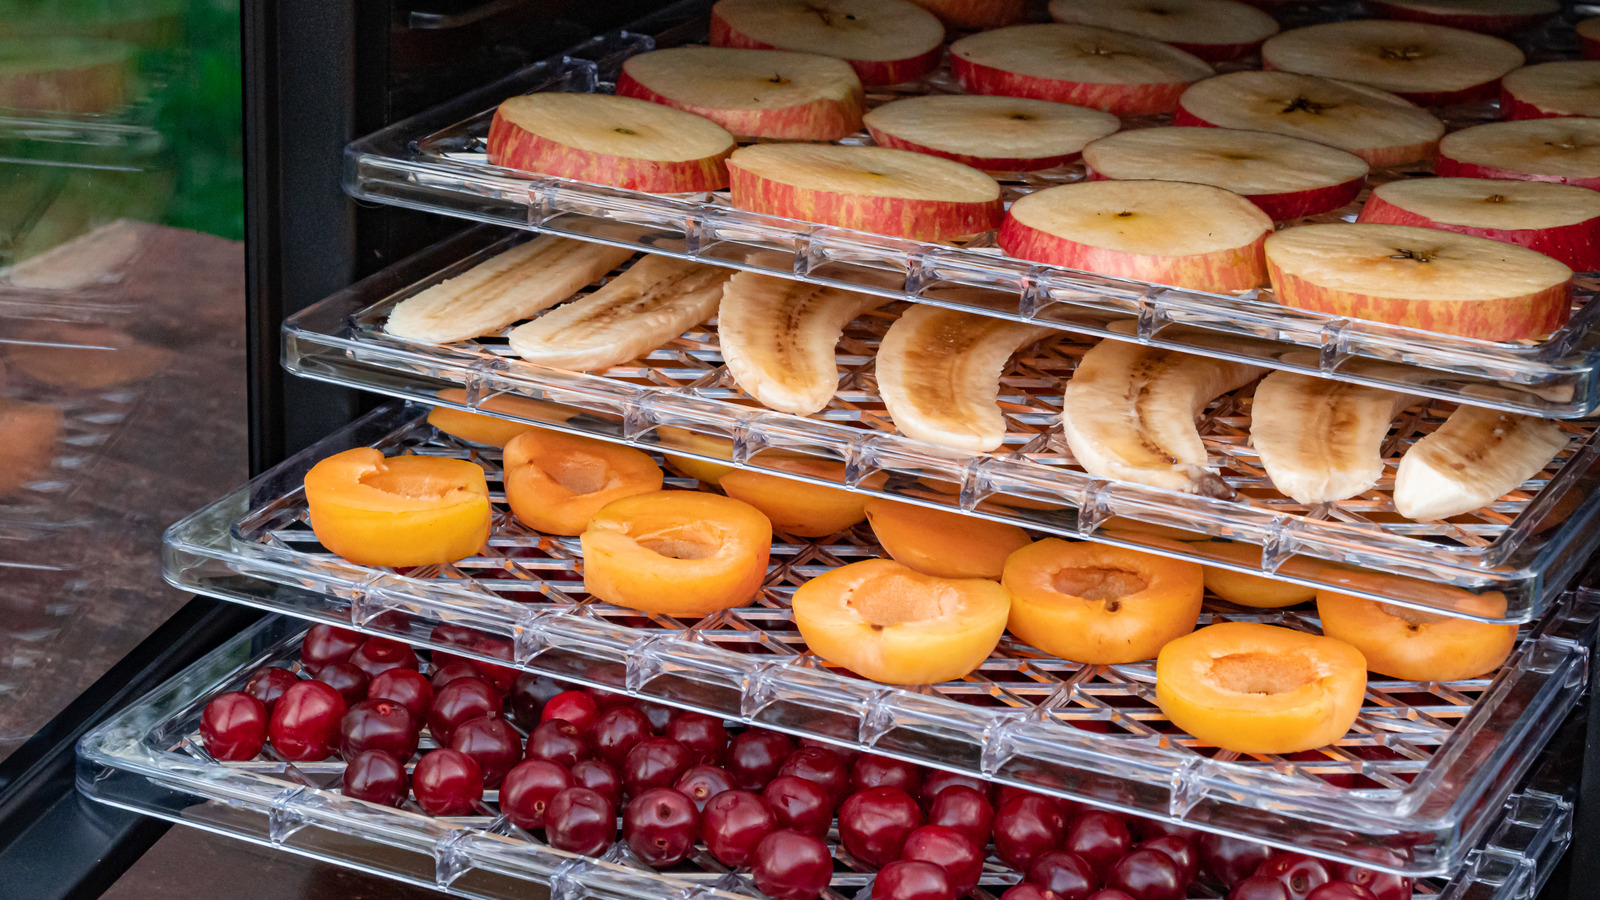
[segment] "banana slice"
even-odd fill
[[[1435,431],[1420,440],[1403,455],[1398,468],[1393,497],[1396,508],[1403,515],[1416,521],[1433,521],[1476,510],[1492,502],[1538,474],[1569,442],[1557,421],[1462,405]]]
[[[548,235],[541,236],[490,258],[459,275],[431,287],[398,303],[391,311],[385,327],[386,333],[412,340],[447,343],[490,334],[564,300],[626,261],[633,251]]]
[[[712,317],[732,270],[654,255],[645,257],[597,291],[551,311],[513,330],[509,336],[509,348],[524,359],[545,366],[576,370],[598,370],[632,360],[662,346],[692,326]]]
[[[1064,435],[1079,464],[1092,475],[1214,497],[1232,497],[1234,492],[1207,463],[1207,453],[1196,424],[1197,417],[1216,396],[1246,385],[1261,375],[1263,368],[1180,353],[1109,339],[1087,351],[1066,387],[1062,417]]]
[[[1266,472],[1278,490],[1302,504],[1313,504],[1350,498],[1374,487],[1384,472],[1382,445],[1396,416],[1416,400],[1405,394],[1283,371],[1269,373],[1256,388],[1252,406],[1251,439]]]
[[[718,332],[723,358],[736,382],[765,406],[783,412],[807,415],[823,409],[834,396],[839,379],[834,350],[846,325],[861,314],[889,302],[888,298],[741,271],[726,283],[718,312]]]
[[[897,428],[908,437],[968,453],[981,453],[1000,447],[1005,434],[1005,422],[997,404],[1000,376],[1007,361],[1020,348],[1052,333],[1054,329],[920,305],[910,308],[892,324],[881,343],[875,362],[880,394]]]

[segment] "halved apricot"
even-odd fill
[[[733,455],[733,441],[725,437],[698,433],[676,426],[661,426],[656,430],[663,446],[694,450],[712,456],[731,459]],[[689,457],[663,452],[663,458],[676,472],[714,486],[719,486],[723,475],[736,470],[731,466],[712,462],[694,457]]]
[[[980,579],[947,579],[923,574],[893,560],[875,559],[850,564],[830,571],[799,586],[791,600],[795,624],[813,652],[824,659],[874,681],[895,684],[923,684],[959,679],[975,669],[992,653],[1004,630],[1011,600],[1006,590],[992,581]]]
[[[64,419],[61,410],[52,405],[0,398],[0,498],[20,491],[23,486],[42,477],[49,469]]]
[[[478,553],[488,536],[492,519],[484,470],[470,461],[414,455],[386,458],[375,448],[355,448],[321,460],[305,476],[305,491],[312,529],[325,548],[358,564],[395,567],[446,563]]]
[[[696,617],[749,602],[757,593],[766,575],[772,536],[771,523],[755,507],[733,498],[695,491],[659,491],[618,500],[599,510],[581,536],[586,590],[609,603],[647,612]]]
[[[1064,659],[1098,665],[1112,665],[1153,658],[1167,642],[1194,631],[1203,599],[1201,566],[1113,546],[1048,538],[1018,549],[1006,560],[1002,582],[1013,597],[1008,629],[1024,642]]]
[[[1310,601],[1316,596],[1317,589],[1265,576],[1252,575],[1214,566],[1204,566],[1205,587],[1223,599],[1236,604],[1257,608],[1282,608]],[[1191,544],[1193,550],[1204,555],[1257,567],[1261,564],[1263,553],[1261,546],[1237,542],[1208,541]]]
[[[1473,678],[1493,672],[1507,659],[1514,645],[1518,629],[1516,625],[1499,625],[1433,614],[1330,591],[1318,591],[1315,598],[1324,633],[1355,646],[1366,658],[1369,671],[1408,681],[1442,682]],[[1504,616],[1506,608],[1504,596],[1498,592],[1477,596],[1474,604],[1457,604],[1464,612],[1487,617]]]
[[[864,520],[868,496],[750,470],[738,470],[722,475],[720,486],[728,495],[749,503],[762,511],[771,521],[775,530],[804,537],[820,537],[834,534]],[[843,480],[844,464],[820,460],[778,459],[769,463],[778,470],[834,480]]]
[[[1156,702],[1170,721],[1203,743],[1245,754],[1293,753],[1325,746],[1348,732],[1359,714],[1365,693],[1367,664],[1359,650],[1337,639],[1259,623],[1231,622],[1213,625],[1167,643],[1157,657]]]
[[[875,499],[867,501],[865,513],[878,541],[895,560],[925,574],[946,578],[1001,578],[1007,556],[1030,542],[1026,532],[1015,526],[890,500]]]
[[[431,408],[428,417],[428,423],[443,432],[474,443],[504,447],[512,438],[538,427],[522,422],[442,406]],[[553,419],[564,422],[568,417],[568,408],[561,405],[529,398],[506,395],[498,395],[481,403],[478,408],[494,413],[517,415],[549,421]],[[452,402],[465,402],[466,392],[461,389],[444,389],[435,393],[440,399]]]
[[[508,503],[519,522],[546,534],[575,536],[583,533],[592,517],[605,505],[626,497],[661,491],[664,474],[647,454],[630,447],[544,429],[532,429],[507,442],[504,454],[504,485]]]

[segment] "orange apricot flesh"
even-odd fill
[[[355,448],[321,460],[305,476],[305,491],[312,529],[325,548],[346,559],[360,564],[395,567],[440,564],[470,556],[480,551],[490,532],[491,513],[484,471],[476,464],[463,460],[411,455],[386,458],[375,448]]]
[[[0,398],[0,497],[9,496],[20,491],[24,485],[42,477],[49,468],[64,419],[61,410],[51,405]]]
[[[820,537],[834,534],[865,520],[867,496],[751,470],[739,470],[723,474],[719,485],[730,496],[744,501],[761,510],[771,521],[776,531],[806,537]],[[838,480],[843,480],[844,464],[813,460],[776,460],[771,464],[783,471]]]
[[[1329,591],[1318,591],[1316,600],[1324,633],[1353,645],[1364,654],[1370,671],[1408,681],[1440,682],[1474,678],[1496,671],[1511,653],[1518,632],[1517,626],[1486,623],[1428,613]],[[1504,616],[1506,607],[1504,596],[1496,592],[1479,596],[1471,609],[1459,604],[1463,611],[1488,617]]]
[[[505,419],[498,416],[471,412],[443,406],[431,408],[428,417],[428,423],[443,432],[470,442],[492,446],[503,447],[513,438],[537,427],[526,423]],[[481,403],[478,408],[493,413],[549,420],[554,417],[564,422],[567,417],[567,409],[560,405],[523,397],[498,395]],[[465,402],[466,392],[460,389],[443,389],[435,395],[441,399],[452,402]]]
[[[1003,633],[1011,601],[1004,587],[985,579],[947,579],[923,574],[893,560],[878,559],[858,562],[834,569],[801,585],[792,596],[793,619],[812,652],[828,661],[874,681],[893,684],[924,684],[959,679],[977,668],[993,651]]]
[[[656,430],[664,446],[693,450],[707,455],[731,459],[733,455],[733,441],[726,437],[696,433],[677,426],[661,426]],[[663,452],[664,459],[676,472],[714,486],[719,486],[723,476],[735,470],[732,466],[712,462],[694,457],[688,457]]]
[[[865,513],[878,541],[895,560],[921,573],[946,578],[973,578],[1000,579],[1007,556],[1029,543],[1027,533],[1015,526],[889,500],[875,499],[866,502]]]
[[[1204,566],[1205,587],[1222,599],[1239,605],[1257,608],[1281,608],[1311,601],[1316,595],[1317,589],[1265,576],[1252,575],[1214,566]],[[1224,559],[1248,566],[1260,566],[1262,558],[1262,548],[1256,545],[1233,542],[1208,541],[1191,544],[1192,549],[1207,556]]]
[[[575,536],[583,533],[592,517],[606,504],[628,497],[662,490],[664,474],[648,455],[634,448],[543,429],[533,429],[517,436],[506,444],[504,455],[504,484],[507,500],[519,522],[546,534]]]
[[[694,618],[747,603],[758,594],[766,574],[772,540],[772,525],[758,509],[734,498],[694,491],[659,491],[620,499],[603,507],[590,521],[581,538],[586,590],[608,603],[647,612]]]
[[[1171,722],[1203,743],[1247,754],[1281,754],[1323,747],[1347,734],[1359,714],[1366,689],[1366,662],[1360,651],[1341,640],[1259,623],[1229,622],[1213,625],[1167,643],[1157,657],[1156,702]]]
[[[1012,634],[1026,643],[1064,659],[1098,665],[1121,664],[1154,657],[1166,643],[1194,631],[1203,599],[1201,566],[1117,547],[1049,538],[1019,549],[1006,560],[1002,582],[1013,597],[1008,627]]]

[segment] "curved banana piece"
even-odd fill
[[[1251,439],[1262,464],[1277,489],[1301,504],[1314,504],[1351,498],[1375,486],[1385,471],[1382,447],[1395,417],[1416,400],[1408,395],[1371,387],[1328,380],[1287,371],[1273,371],[1256,388],[1251,410]]]
[[[1401,459],[1396,476],[1393,500],[1399,513],[1416,521],[1433,521],[1476,510],[1500,498],[1540,472],[1568,444],[1568,437],[1556,421],[1471,406],[1460,406],[1437,430],[1415,443]]]
[[[908,437],[970,454],[998,449],[1005,436],[1005,421],[997,405],[999,378],[1007,361],[1019,349],[1052,333],[1054,329],[916,304],[892,324],[881,343],[876,359],[876,374],[880,394],[897,428]]]
[[[524,359],[541,365],[574,370],[599,370],[638,358],[672,340],[689,328],[712,317],[732,270],[661,256],[646,256],[595,292],[568,303],[514,329],[509,336],[509,348]]]
[[[888,298],[741,271],[726,283],[718,311],[718,335],[723,358],[736,383],[765,406],[783,412],[807,416],[826,407],[836,392],[840,378],[834,352],[845,326],[863,313],[890,302]]]
[[[1107,339],[1086,352],[1066,387],[1062,417],[1064,435],[1078,463],[1092,475],[1189,493],[1229,498],[1235,493],[1207,463],[1207,453],[1195,421],[1213,398],[1248,384],[1262,374],[1263,368]]]

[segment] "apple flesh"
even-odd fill
[[[1274,234],[1266,240],[1266,262],[1277,301],[1291,307],[1492,341],[1543,337],[1564,324],[1571,309],[1572,271],[1562,263],[1524,247],[1446,231],[1398,225],[1339,223],[1293,227]]]
[[[1445,176],[1556,182],[1600,190],[1600,119],[1565,117],[1493,123],[1470,127],[1446,136],[1440,143],[1435,173]]]
[[[1440,25],[1488,34],[1503,35],[1545,20],[1560,11],[1559,0],[1367,0],[1367,4],[1377,15],[1391,19]]]
[[[694,47],[678,47],[639,54],[624,61],[617,83],[616,94],[662,104],[707,118],[737,136],[785,139],[831,141],[856,133],[861,127],[866,95],[851,65],[836,58],[784,51]]]
[[[1432,24],[1384,20],[1355,20],[1314,25],[1284,32],[1267,40],[1262,47],[1263,68],[1353,81],[1379,88],[1423,105],[1442,107],[1494,97],[1500,77],[1524,64],[1523,54],[1515,45],[1495,37]]]
[[[947,240],[993,230],[999,224],[1003,210],[999,184],[983,172],[950,160],[888,148],[805,144],[760,144],[739,149],[728,160],[732,205],[750,211],[918,240]]]
[[[1245,291],[1259,286],[1267,280],[1262,245],[1274,226],[1270,218],[1247,199],[1210,185],[1163,181],[1092,181],[1054,187],[1026,195],[1012,204],[998,237],[1002,250],[1014,257],[1101,274],[1217,293]]]
[[[1165,42],[1208,62],[1232,61],[1247,55],[1280,30],[1277,21],[1262,11],[1234,0],[1050,0],[1049,9],[1054,21],[1111,29]]]
[[[1395,181],[1376,188],[1365,203],[1357,222],[1404,225],[1439,229],[1519,245],[1544,254],[1579,272],[1600,271],[1600,192],[1574,186],[1538,182],[1459,178],[1432,178]]]
[[[948,28],[963,31],[973,31],[986,30],[1015,24],[1023,19],[1029,0],[915,0],[917,4],[937,16]]]
[[[951,45],[951,70],[963,88],[970,93],[1040,99],[1096,109],[1123,117],[1172,112],[1187,85],[1214,73],[1208,64],[1192,55],[1158,41],[1101,28],[1067,24],[1036,24],[997,29],[960,39]]]
[[[943,53],[944,25],[931,13],[908,0],[720,0],[712,8],[710,35],[712,46],[745,49],[775,49],[814,53],[847,60],[865,85],[888,85],[917,80],[937,69]]]
[[[1582,19],[1574,26],[1580,40],[1580,51],[1583,58],[1587,60],[1595,60],[1600,59],[1600,17]]]
[[[1527,66],[1507,74],[1501,81],[1501,115],[1509,120],[1575,116],[1600,117],[1600,61],[1584,60],[1568,60]]]
[[[937,94],[894,101],[868,112],[864,121],[876,145],[938,156],[988,171],[1033,171],[1060,166],[1075,159],[1089,142],[1113,133],[1121,124],[1112,114],[1048,101],[996,96]]]
[[[492,120],[487,142],[487,157],[491,164],[575,180],[655,193],[694,193],[718,190],[728,185],[724,163],[735,147],[733,138],[725,129],[699,116],[641,100],[611,95],[547,92],[510,98],[500,105]]]

